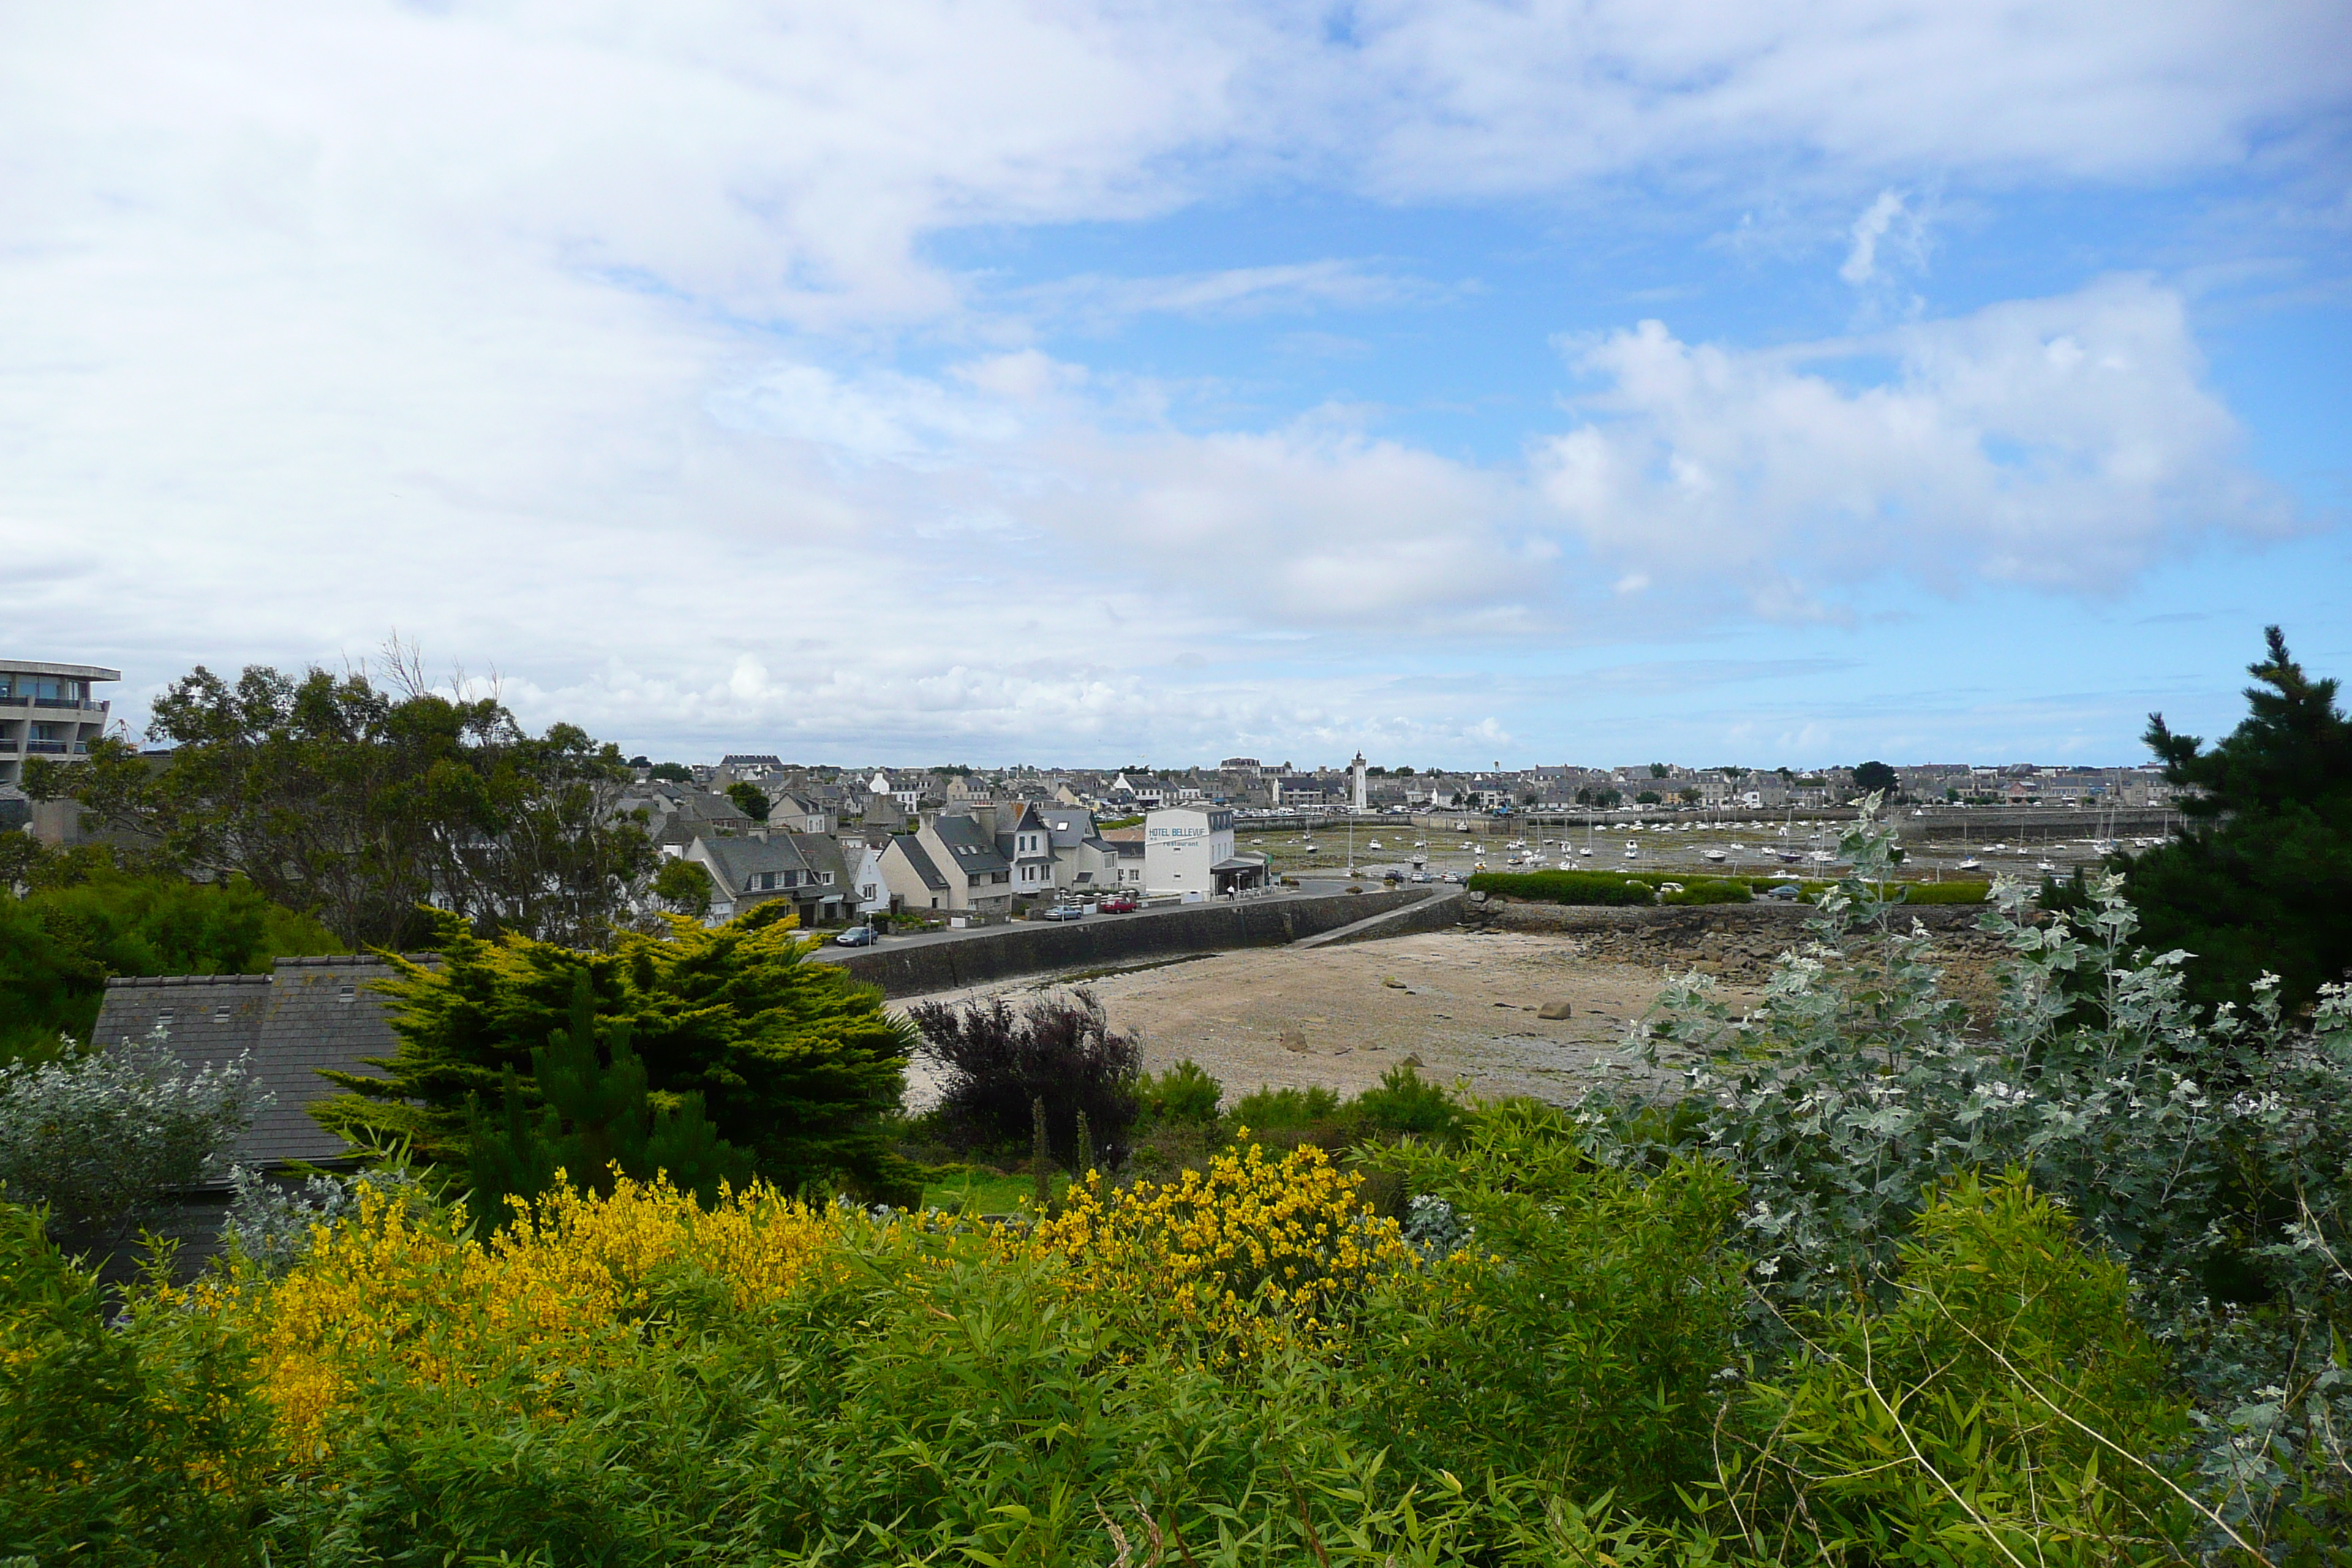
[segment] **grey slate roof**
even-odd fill
[[[701,840],[703,852],[709,856],[720,883],[723,894],[731,899],[744,891],[751,875],[766,872],[779,873],[779,882],[774,891],[785,890],[781,874],[798,873],[802,881],[813,880],[808,862],[788,837],[779,835],[762,838],[742,837],[709,837]]]
[[[955,858],[957,868],[968,874],[986,874],[1010,871],[1012,863],[999,851],[992,837],[982,832],[974,818],[943,815],[935,820],[934,830],[939,839]]]
[[[826,834],[793,833],[787,835],[813,871],[819,874],[819,881],[823,881],[823,873],[833,872],[833,887],[845,889],[850,881],[854,868],[850,864],[838,839]]]
[[[1045,825],[1051,843],[1057,851],[1070,849],[1089,839],[1094,832],[1092,813],[1080,808],[1047,806],[1037,814]]]
[[[947,890],[949,883],[918,839],[910,835],[892,836],[887,847],[895,849],[903,855],[928,888],[937,890]]]
[[[268,1166],[293,1161],[324,1162],[346,1156],[345,1145],[308,1116],[310,1106],[339,1091],[317,1074],[320,1068],[379,1077],[362,1058],[392,1057],[399,1045],[387,1022],[385,1001],[369,984],[393,976],[391,966],[373,957],[279,958],[271,975],[110,978],[92,1037],[103,1043],[144,1039],[168,1012],[168,1047],[175,1058],[190,1067],[231,1061],[247,1053],[257,1085],[276,1098],[257,1117],[230,1156],[238,1164]]]

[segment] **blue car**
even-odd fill
[[[859,925],[843,931],[834,939],[836,943],[843,946],[860,947],[874,944],[879,935],[872,926]]]

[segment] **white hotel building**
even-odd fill
[[[1236,856],[1234,811],[1226,806],[1186,805],[1150,811],[1146,819],[1144,885],[1150,896],[1175,895],[1196,899],[1265,885],[1265,862],[1260,858]]]

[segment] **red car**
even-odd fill
[[[1139,908],[1138,900],[1131,895],[1118,894],[1099,899],[1097,907],[1100,913],[1132,912]]]

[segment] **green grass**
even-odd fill
[[[1022,1211],[1034,1202],[1034,1178],[1027,1174],[1005,1175],[983,1169],[945,1167],[950,1173],[925,1180],[922,1205],[968,1215],[1014,1214]],[[1053,1180],[1056,1193],[1067,1187],[1067,1177],[1057,1173]]]

